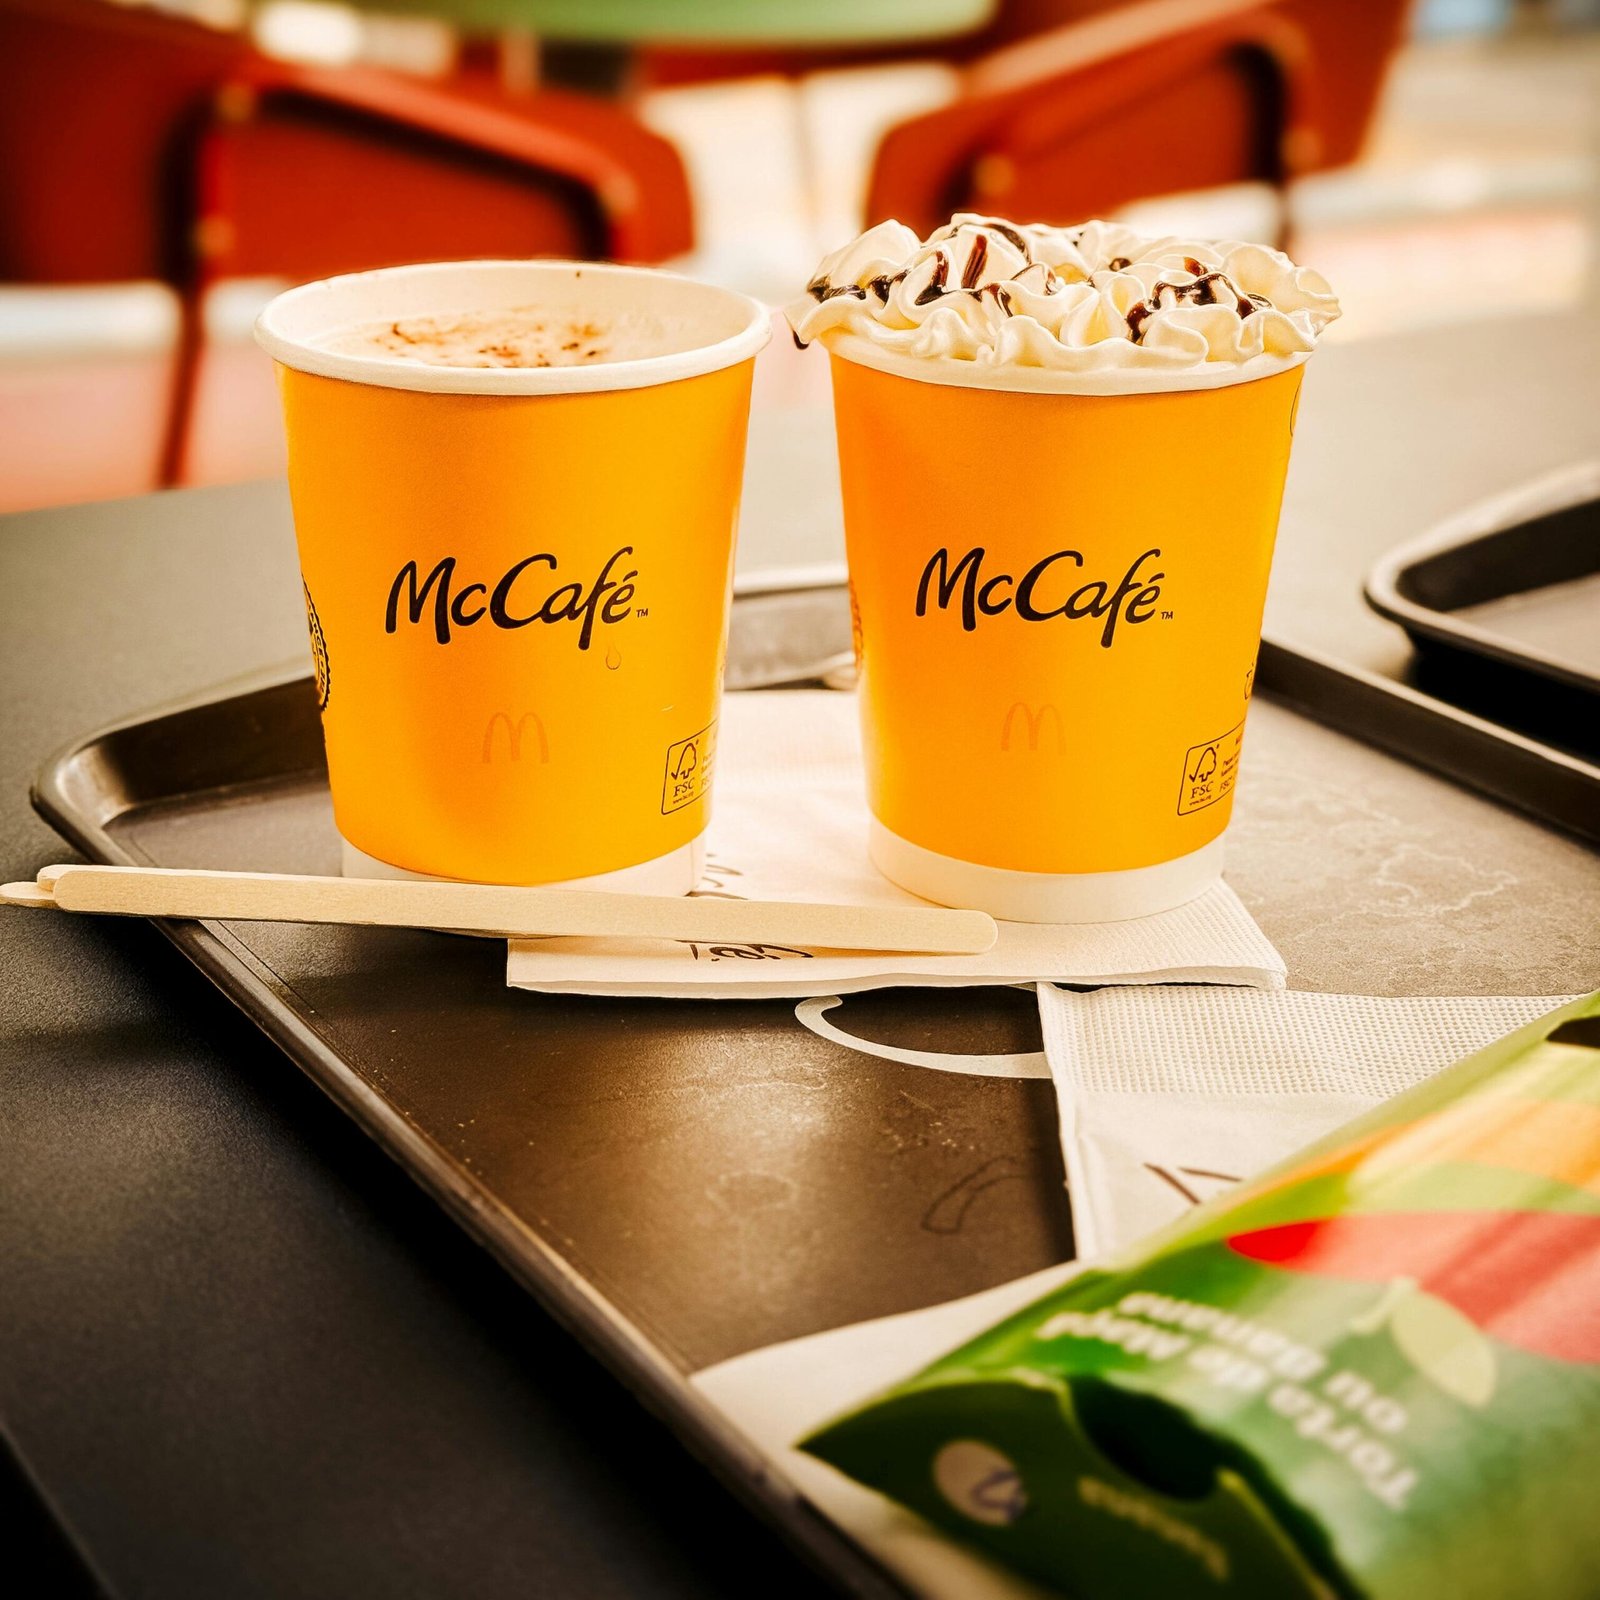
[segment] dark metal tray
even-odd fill
[[[1368,574],[1364,591],[1371,607],[1403,626],[1418,651],[1440,654],[1452,666],[1466,657],[1490,661],[1518,676],[1531,694],[1554,683],[1600,696],[1600,462],[1586,462],[1451,518],[1424,537],[1387,554]]]
[[[1290,647],[1270,638],[1264,638],[1258,667],[1259,681],[1271,684],[1279,698],[1328,727],[1419,764],[1593,844],[1600,844],[1600,759],[1590,752],[1600,739],[1593,706],[1574,703],[1582,692],[1548,684],[1533,697],[1466,663],[1420,662],[1402,679]]]
[[[780,1480],[686,1379],[703,1366],[770,1342],[971,1293],[1072,1256],[1052,1086],[1046,1081],[933,1070],[873,1054],[874,1043],[955,1057],[1038,1051],[1036,1004],[1028,989],[901,990],[854,996],[828,1015],[861,1049],[810,1032],[789,1002],[613,1001],[507,991],[501,945],[415,931],[169,921],[162,931],[723,1476],[853,1593],[897,1593],[889,1579]],[[1266,651],[1247,749],[1230,878],[1287,957],[1296,986],[1381,993],[1564,992],[1600,986],[1600,859],[1575,842],[1285,709],[1348,683],[1282,651]],[[336,870],[337,853],[310,678],[246,683],[85,738],[46,767],[34,793],[39,810],[88,858],[112,862],[317,872]],[[817,672],[849,635],[837,590],[747,597],[737,604],[730,681],[772,683]]]

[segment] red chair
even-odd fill
[[[203,279],[266,274],[300,278],[419,259],[545,255],[655,262],[690,249],[693,239],[688,188],[682,162],[671,145],[609,104],[551,90],[513,98],[366,70],[320,71],[255,62],[216,90],[194,139],[193,204],[196,268]]]
[[[682,164],[673,147],[610,105],[551,91],[509,101],[488,88],[471,91],[359,69],[330,72],[251,62],[214,93],[187,147],[185,181],[191,220],[187,303],[195,309],[221,280],[244,278],[304,279],[415,260],[538,255],[638,261],[658,261],[692,246],[689,194]],[[261,380],[250,382],[253,351],[207,347],[193,313],[182,344],[167,469],[170,481],[191,481],[197,468],[196,428],[206,427],[205,478],[212,482],[264,464],[231,448],[224,423],[276,444],[275,403]]]
[[[968,70],[958,100],[892,128],[877,149],[866,206],[869,217],[893,216],[924,233],[960,209],[1066,224],[1151,195],[1259,179],[1279,189],[1315,161],[1318,151],[1308,49],[1303,32],[1274,5],[1248,6],[1172,32],[1173,8],[1158,0],[1155,6],[1130,7],[999,51]]]
[[[333,272],[432,258],[551,255],[658,261],[693,244],[687,175],[674,148],[617,107],[551,91],[520,97],[366,70],[324,71],[287,66],[255,54],[239,37],[93,0],[0,0],[0,281],[62,284],[157,278],[180,294],[184,314],[160,481],[181,481],[201,355],[201,297],[223,277],[260,276],[299,281]]]
[[[1012,47],[1047,42],[1069,51],[1142,18],[1155,24],[1143,37],[1151,44],[1214,20],[1229,0],[1081,0],[1000,0],[991,23],[977,32],[951,39],[884,46],[713,51],[705,47],[646,46],[638,55],[638,81],[643,86],[664,87],[767,74],[795,77],[825,69],[933,58],[978,71],[990,60],[1010,59]],[[1390,61],[1403,38],[1414,0],[1272,0],[1270,11],[1294,27],[1307,54],[1297,74],[1316,83],[1315,106],[1303,105],[1294,164],[1301,171],[1339,166],[1357,159],[1370,126]],[[1144,194],[1123,190],[1118,199],[1143,198]],[[1247,9],[1261,0],[1242,0],[1232,9]]]

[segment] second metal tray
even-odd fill
[[[1364,590],[1373,609],[1401,624],[1420,651],[1442,652],[1454,663],[1464,656],[1484,658],[1524,677],[1535,691],[1551,681],[1600,696],[1600,462],[1586,462],[1456,515],[1422,538],[1388,553],[1369,573]]]

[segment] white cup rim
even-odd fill
[[[324,278],[282,292],[263,309],[254,326],[255,339],[280,365],[310,374],[372,386],[429,393],[511,396],[592,393],[649,387],[715,372],[756,356],[771,337],[771,310],[747,295],[659,269],[615,264],[539,258],[425,263],[385,268]],[[587,275],[617,289],[625,279],[637,284],[641,298],[667,295],[729,312],[735,330],[724,337],[667,354],[577,366],[534,368],[483,368],[451,367],[333,351],[313,343],[312,334],[360,321],[362,302],[372,301],[371,319],[389,314],[378,305],[386,293],[420,280],[436,295],[440,312],[466,308],[446,301],[453,284],[458,293],[468,291],[473,279],[513,274],[521,278],[572,281]]]
[[[1308,361],[1311,351],[1279,355],[1262,353],[1243,362],[1209,362],[1178,368],[1132,366],[1080,371],[985,362],[949,357],[918,357],[887,349],[864,336],[840,329],[830,331],[817,339],[832,355],[861,367],[928,384],[1003,392],[1100,396],[1212,390],[1247,383],[1295,369]]]

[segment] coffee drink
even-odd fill
[[[327,337],[323,348],[343,354],[448,367],[487,368],[542,368],[575,366],[627,359],[649,352],[619,348],[618,327],[604,318],[529,306],[502,311],[449,313],[362,324]]]

